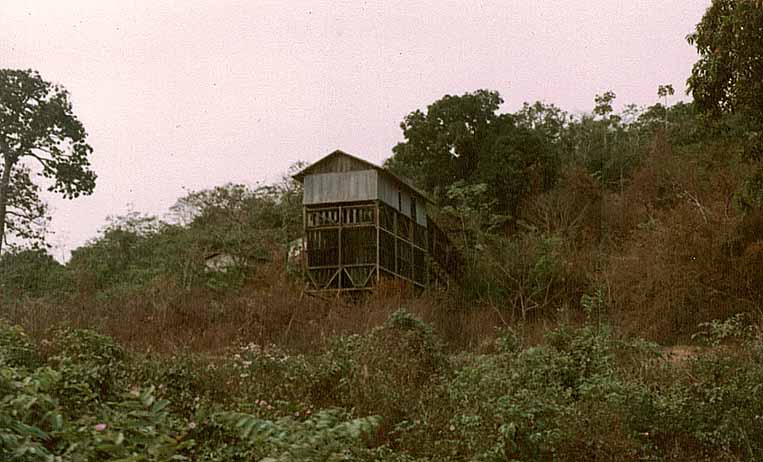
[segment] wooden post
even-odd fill
[[[394,271],[396,275],[399,275],[398,262],[398,213],[400,212],[395,211],[393,215],[393,226],[394,258],[395,262],[394,263]]]
[[[416,283],[416,267],[415,269],[416,254],[414,245],[415,235],[416,222],[414,217],[411,221],[409,225],[408,235],[410,247],[410,278]]]
[[[430,257],[431,259],[429,243],[428,218],[427,216],[427,226],[424,230],[424,237],[425,259],[425,265],[424,269],[425,273],[425,283],[427,289],[430,285]]]
[[[340,291],[343,287],[342,281],[343,279],[343,257],[342,246],[343,248],[342,233],[343,222],[342,217],[342,208],[340,205],[338,208],[338,263],[339,267],[338,280],[338,287]]]
[[[376,234],[376,283],[378,287],[380,280],[380,208],[378,199],[375,203],[375,212]]]
[[[310,280],[308,276],[309,267],[308,266],[308,256],[307,247],[308,243],[307,241],[308,237],[307,228],[307,207],[303,205],[303,232],[302,253],[301,257],[302,261],[301,263],[304,279],[309,283]]]

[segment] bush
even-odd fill
[[[115,398],[127,388],[126,380],[128,376],[126,352],[109,337],[99,334],[92,330],[64,328],[53,331],[49,354],[49,363],[64,374],[62,386],[58,391],[58,396],[70,409],[77,409],[81,406],[88,408]]]
[[[378,425],[379,421],[378,417],[369,417],[358,419],[349,419],[345,413],[327,410],[308,417],[303,420],[287,417],[274,421],[264,420],[252,415],[226,412],[216,414],[213,419],[235,429],[238,435],[243,441],[242,447],[252,459],[276,462],[315,462],[329,460],[351,460],[352,449],[362,447],[363,436],[372,432]]]
[[[41,360],[35,346],[24,330],[19,325],[12,325],[0,318],[0,366],[20,367],[33,369],[41,364]]]
[[[447,359],[430,326],[417,319],[405,310],[401,309],[392,314],[383,326],[375,329],[363,339],[354,354],[354,365],[347,377],[346,393],[342,398],[342,405],[353,408],[362,415],[373,414],[383,416],[383,431],[388,431],[400,422],[410,419],[415,413],[420,401],[432,384],[437,382],[439,375],[445,373],[447,368]]]
[[[0,427],[0,452],[11,461],[46,461],[51,454],[47,444],[51,439],[51,432],[60,431],[63,427],[63,419],[57,401],[49,394],[61,379],[61,373],[48,368],[42,368],[31,371],[0,365]]]
[[[473,297],[486,302],[507,313],[507,318],[514,323],[554,318],[560,310],[577,308],[581,295],[589,288],[589,272],[586,262],[580,259],[576,250],[572,248],[558,235],[534,233],[530,233],[509,238],[491,238],[482,253],[480,260],[464,282]]]
[[[147,355],[139,355],[133,358],[129,363],[128,377],[127,382],[132,385],[137,384],[151,384],[155,387],[154,394],[158,399],[171,401],[170,409],[176,414],[186,418],[191,418],[197,411],[213,402],[229,404],[236,397],[231,395],[231,387],[225,385],[231,379],[233,369],[223,362],[219,364],[198,356],[190,354],[182,354],[169,357],[163,357]]]

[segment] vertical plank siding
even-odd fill
[[[294,176],[304,185],[303,203],[305,270],[309,291],[340,291],[369,290],[384,278],[402,279],[414,286],[423,288],[440,279],[432,264],[445,265],[444,270],[451,272],[459,263],[455,251],[445,235],[428,220],[426,208],[427,200],[415,188],[380,168],[338,150]],[[443,255],[432,255],[440,251]]]
[[[378,173],[373,170],[333,173],[324,173],[309,175],[304,178],[304,189],[303,204],[307,205],[376,200],[378,195],[377,188],[377,181]]]

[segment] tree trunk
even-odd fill
[[[9,185],[11,174],[11,170],[13,165],[10,157],[6,155],[4,159],[2,175],[0,179],[0,255],[2,255],[2,251],[5,238],[5,227]]]

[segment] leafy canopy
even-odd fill
[[[96,175],[90,168],[88,157],[93,150],[86,142],[87,134],[83,125],[74,114],[68,92],[61,86],[45,81],[36,71],[0,69],[0,150],[2,175],[0,182],[0,248],[7,239],[6,230],[7,217],[11,214],[14,218],[7,230],[29,238],[29,223],[39,219],[44,213],[37,194],[39,187],[32,182],[28,165],[37,165],[38,175],[47,179],[47,190],[61,194],[66,198],[75,198],[82,194],[90,194],[95,186]]]
[[[497,91],[478,90],[458,96],[446,95],[428,106],[426,112],[419,110],[411,112],[401,124],[405,140],[393,147],[393,155],[385,165],[398,174],[410,177],[444,205],[456,205],[448,191],[455,185],[467,186],[483,184],[487,186],[487,195],[495,198],[496,213],[515,217],[520,203],[531,191],[540,190],[552,183],[555,177],[559,137],[567,115],[552,106],[546,106],[541,103],[526,105],[518,114],[499,114],[498,110],[503,100]]]
[[[687,84],[698,106],[715,121],[725,114],[736,114],[747,131],[747,138],[744,148],[744,158],[757,163],[737,196],[737,203],[744,211],[763,206],[763,162],[763,3],[759,0],[714,0],[693,33],[687,37],[688,42],[696,47],[700,58],[694,65]]]
[[[700,57],[693,67],[692,73],[687,82],[694,99],[701,108],[716,116],[727,112],[744,114],[755,121],[758,125],[763,124],[763,2],[748,0],[714,0],[697,26],[696,31],[687,37],[688,42],[696,47]]]

